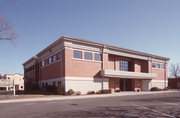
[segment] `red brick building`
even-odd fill
[[[69,91],[67,90],[72,89],[75,91],[79,91],[84,94],[90,91],[97,91],[103,89],[111,89],[111,91],[118,91],[116,90],[125,91],[136,91],[143,90],[147,91],[152,87],[156,87],[163,88],[167,86],[168,62],[169,58],[159,56],[136,51],[118,47],[98,43],[85,40],[67,37],[62,37],[56,41],[40,52],[35,56],[30,59],[23,64],[24,68],[24,73],[25,81],[28,81],[27,87],[28,89],[28,85],[36,85],[43,89],[49,85],[54,86],[61,85],[64,91]]]
[[[168,78],[168,87],[171,89],[180,89],[180,77],[178,78]]]

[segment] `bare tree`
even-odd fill
[[[13,30],[13,27],[11,23],[3,17],[1,15],[0,17],[0,40],[11,40],[16,39],[17,35]]]
[[[170,67],[170,71],[171,77],[176,78],[180,77],[180,64],[176,63],[178,64],[171,64]]]

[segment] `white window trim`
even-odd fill
[[[84,51],[84,60],[92,61],[93,59],[93,52],[88,51]],[[86,59],[86,57],[85,53],[91,53],[91,59]]]
[[[75,60],[83,61],[94,62],[102,63],[102,60],[101,61],[95,60],[95,56],[93,55],[98,54],[103,55],[99,52],[96,52],[84,50],[76,49],[72,49],[72,59]],[[82,59],[78,58],[74,58],[74,50],[79,51],[83,52],[82,53]],[[85,59],[85,52],[88,52],[92,54],[92,59],[91,60]],[[102,55],[101,58],[102,59]]]
[[[102,55],[101,53],[94,52],[94,56],[92,57],[94,57],[93,61],[95,61],[102,62],[102,58],[103,60]],[[100,54],[101,56],[101,60],[95,60],[95,54]]]
[[[47,66],[51,65],[60,61],[62,61],[62,58],[58,60],[57,59],[56,57],[56,61],[53,62],[53,60],[50,64],[49,61],[49,57],[53,58],[53,55],[57,55],[57,54],[62,52],[62,49],[61,51],[57,51],[56,53],[50,55],[40,62],[44,62],[44,66],[41,66],[41,68],[43,68]],[[45,65],[45,60],[48,59],[48,64]]]
[[[72,59],[79,60],[84,60],[84,54],[83,56],[84,51],[83,50],[73,49],[72,52]],[[75,58],[74,55],[74,51],[78,51],[82,52],[82,58]]]
[[[152,67],[152,69],[165,70],[166,70],[166,69],[165,65],[166,67],[165,63],[158,62],[152,62],[151,67]],[[152,66],[153,64],[154,63],[156,64],[154,65],[159,64],[160,64],[160,68],[154,67]],[[164,64],[164,68],[161,68],[161,65]]]

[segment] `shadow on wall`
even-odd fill
[[[102,83],[102,78],[94,78],[93,82],[98,83]],[[106,79],[104,79],[104,82],[108,82],[108,80]]]
[[[101,71],[98,72],[92,77],[97,78],[102,78],[101,73]]]

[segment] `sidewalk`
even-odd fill
[[[30,102],[45,101],[61,100],[65,100],[80,99],[95,98],[108,97],[123,96],[137,95],[141,95],[156,94],[167,93],[174,92],[178,92],[176,91],[154,91],[156,92],[148,91],[144,92],[144,91],[142,92],[122,92],[118,93],[106,94],[100,94],[88,95],[72,96],[52,96],[32,98],[15,99],[5,100],[0,100],[0,103],[11,103],[26,102]]]

